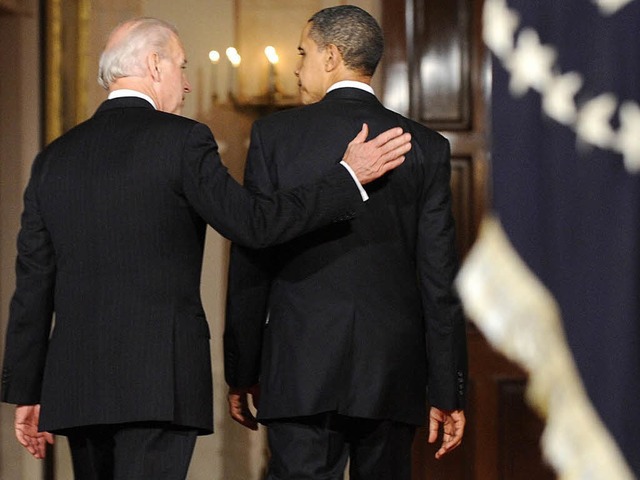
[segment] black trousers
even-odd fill
[[[179,428],[169,424],[159,423],[133,423],[131,424],[88,426],[71,429],[62,432],[68,439],[71,452],[75,480],[182,480],[186,477],[197,436],[197,430]]]
[[[267,480],[342,480],[348,459],[350,480],[411,480],[411,448],[416,426],[385,420],[377,420],[349,417],[331,413],[325,413],[309,417],[300,417],[269,421],[267,432],[271,455]]]

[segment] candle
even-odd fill
[[[226,54],[228,59],[231,64],[229,80],[229,90],[231,98],[237,97],[237,75],[236,71],[241,62],[241,57],[233,46],[226,49]]]
[[[217,65],[220,59],[220,55],[218,51],[212,49],[209,53],[209,58],[212,64],[211,71],[211,80],[212,98],[214,103],[217,102],[218,94]]]
[[[278,62],[279,58],[275,49],[273,46],[268,46],[263,50],[269,62],[268,81],[268,94],[270,99],[273,100],[277,91],[276,86],[276,73],[275,66]]]

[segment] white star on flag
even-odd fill
[[[640,172],[640,107],[634,102],[629,101],[622,104],[620,110],[620,127],[616,144],[617,148],[623,155],[625,166],[630,172],[635,173]]]
[[[519,19],[516,12],[508,8],[504,0],[488,0],[485,4],[483,12],[484,23],[483,26],[483,38],[485,42],[494,53],[496,55],[503,58],[513,51],[513,40],[515,31],[519,24]]]
[[[525,94],[529,88],[533,88],[539,91],[543,91],[546,87],[552,77],[552,67],[555,61],[556,53],[554,49],[547,46],[543,46],[540,42],[537,32],[531,29],[525,29],[520,34],[517,41],[517,47],[505,63],[506,68],[511,72],[511,81],[509,86],[512,94],[516,96],[521,96]]]
[[[578,138],[590,144],[603,148],[611,147],[615,138],[615,133],[611,127],[610,120],[614,113],[617,106],[616,97],[610,93],[604,93],[586,103],[580,110],[576,124],[576,131]]]
[[[572,125],[577,116],[577,110],[574,98],[584,82],[582,78],[577,72],[571,72],[566,74],[557,76],[553,78],[543,96],[543,109],[547,115],[560,123],[567,125]]]
[[[594,3],[599,6],[602,13],[606,15],[611,15],[615,13],[619,10],[623,8],[634,0],[593,0],[593,4]]]

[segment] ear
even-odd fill
[[[157,52],[152,52],[147,57],[147,67],[154,82],[159,82],[161,73],[160,68],[160,58]]]
[[[335,70],[339,67],[342,62],[342,56],[339,51],[337,47],[333,44],[328,44],[325,48],[325,72],[331,72]]]

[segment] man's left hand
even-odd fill
[[[35,458],[40,459],[45,458],[46,452],[46,443],[54,444],[54,436],[48,432],[39,432],[38,429],[40,410],[40,404],[37,405],[17,405],[15,413],[15,433],[19,443],[25,447]]]

